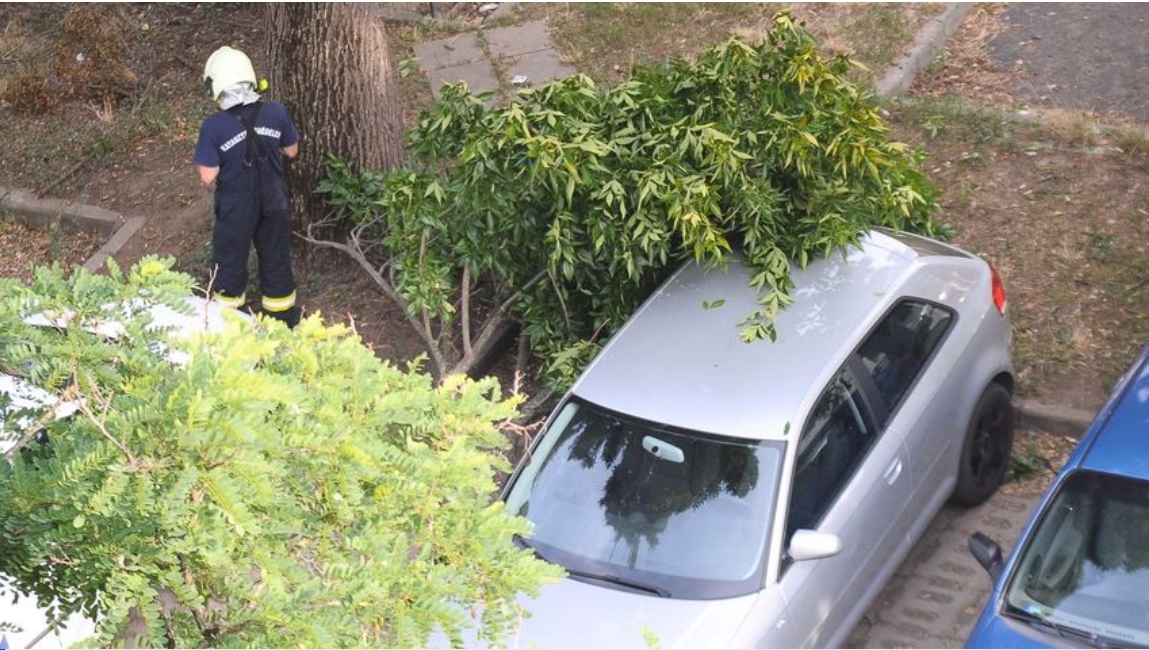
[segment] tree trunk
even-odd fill
[[[304,233],[307,225],[325,218],[324,201],[313,190],[323,176],[327,155],[339,156],[365,167],[384,170],[401,164],[403,149],[400,103],[383,24],[372,3],[272,3],[268,5],[269,28],[266,48],[272,97],[285,104],[300,133],[300,156],[289,166],[294,231]],[[314,265],[310,247],[302,255],[304,267]],[[342,237],[349,224],[340,232],[324,233],[331,238]]]

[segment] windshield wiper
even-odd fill
[[[513,541],[518,547],[531,550],[537,558],[548,562],[552,562],[540,553],[540,551],[526,538],[520,534],[516,533],[511,536]]]
[[[572,577],[605,582],[649,593],[665,598],[671,597],[670,591],[664,588],[654,585],[633,580],[610,574],[602,574],[573,570],[563,567]]]
[[[671,592],[664,588],[654,585],[633,580],[610,574],[601,574],[576,570],[563,566],[564,570],[572,577],[588,580],[604,582],[644,592],[667,598],[671,597]],[[530,549],[540,559],[557,564],[543,555],[530,541],[521,535],[515,534],[511,537],[515,543],[522,548]]]
[[[1010,616],[1024,622],[1032,627],[1056,634],[1063,638],[1082,641],[1095,648],[1118,648],[1133,647],[1124,644],[1119,640],[1101,636],[1093,632],[1054,622],[1010,605],[1005,613]]]

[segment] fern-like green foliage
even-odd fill
[[[0,283],[0,357],[3,371],[84,405],[79,413],[47,424],[48,443],[32,441],[0,463],[0,569],[19,589],[98,619],[98,644],[155,647],[349,647],[422,646],[437,626],[456,641],[468,626],[497,639],[519,620],[515,597],[558,577],[558,570],[513,545],[513,534],[529,534],[527,521],[508,516],[494,496],[494,472],[508,469],[498,451],[508,443],[496,426],[515,415],[515,402],[501,400],[496,382],[451,377],[438,386],[420,372],[399,370],[377,359],[350,330],[308,317],[293,333],[276,322],[235,319],[221,332],[177,338],[147,327],[146,304],[160,302],[186,311],[191,278],[170,271],[170,263],[149,258],[125,277],[114,266],[107,278],[78,271],[66,281],[58,270],[38,270],[34,284]],[[112,319],[124,325],[126,333],[111,340],[83,326]],[[65,327],[34,327],[25,321],[33,314],[53,314],[71,323]],[[23,437],[15,413],[4,415],[4,436]],[[160,352],[186,352],[186,363],[174,364]]]
[[[544,271],[546,280],[532,285],[511,308],[556,383],[567,384],[594,354],[585,344],[594,334],[616,330],[657,283],[685,259],[720,267],[736,249],[753,271],[751,286],[759,293],[760,310],[747,316],[743,337],[747,342],[773,336],[773,317],[791,301],[790,268],[853,246],[867,231],[878,226],[934,233],[935,192],[921,174],[919,156],[889,138],[873,98],[846,79],[851,64],[844,56],[829,61],[819,55],[814,38],[783,12],[764,43],[751,44],[734,39],[702,53],[692,66],[680,61],[635,70],[630,80],[604,89],[581,75],[522,92],[508,107],[489,109],[463,86],[444,87],[441,97],[410,132],[410,167],[386,175],[357,171],[336,160],[321,188],[337,211],[359,224],[369,223],[398,273],[399,289],[413,309],[450,321],[463,267],[504,298]]]

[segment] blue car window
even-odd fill
[[[1144,542],[1149,536],[1149,482],[1082,469],[1068,476],[1042,515],[1006,589],[1004,615],[1045,630],[1054,627],[1099,640],[1101,647],[1149,647],[1149,546]]]

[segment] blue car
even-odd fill
[[[1145,349],[1115,390],[1048,491],[1006,563],[999,546],[980,532],[970,538],[970,551],[995,579],[995,588],[965,646],[972,648],[1104,647],[1149,647],[1149,348]]]

